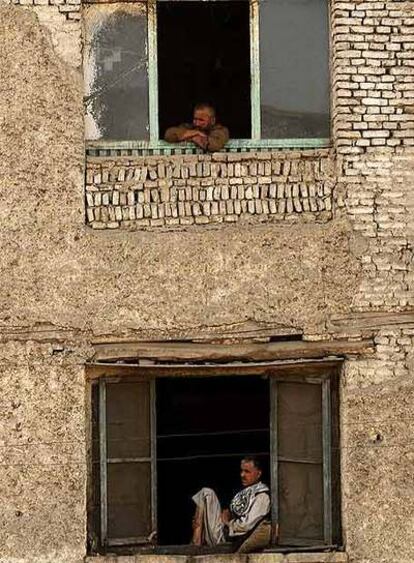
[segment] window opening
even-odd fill
[[[241,488],[239,474],[240,459],[247,454],[259,455],[264,466],[263,480],[269,483],[269,390],[268,381],[261,378],[231,377],[216,377],[218,378],[163,379],[157,380],[157,454],[158,476],[158,538],[160,544],[188,544],[191,537],[191,519],[195,509],[190,497],[203,487],[210,487],[216,491],[226,507],[234,495]]]
[[[251,454],[258,456],[264,468],[262,480],[271,487],[273,539],[274,547],[330,546],[340,542],[339,516],[340,512],[337,387],[336,374],[316,367],[313,375],[267,375],[262,376],[168,377],[149,380],[102,378],[94,382],[92,390],[92,486],[90,490],[88,531],[91,549],[128,545],[187,546],[191,537],[191,519],[195,509],[190,497],[205,485],[214,489],[225,507],[240,488],[239,465],[242,457]]]
[[[191,120],[194,105],[199,102],[208,102],[216,108],[218,121],[230,129],[232,138],[247,138],[251,137],[250,108],[250,50],[249,27],[249,2],[244,1],[200,2],[196,1],[176,2],[158,2],[157,14],[158,32],[158,82],[160,135],[162,138],[167,128]]]
[[[194,105],[199,102],[208,102],[215,106],[221,123],[229,128],[231,139],[227,146],[230,151],[256,147],[311,146],[326,146],[329,133],[328,1],[324,0],[240,0],[201,1],[148,0],[136,3],[123,2],[91,4],[85,8],[85,30],[86,134],[91,143],[90,148],[167,150],[171,146],[162,140],[166,127],[190,121]],[[189,143],[176,146],[177,150],[197,149]]]

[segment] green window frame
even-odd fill
[[[157,2],[178,1],[184,2],[187,0],[144,0],[147,7],[148,70],[149,104],[149,140],[90,140],[86,142],[87,153],[93,156],[106,156],[150,154],[195,154],[203,152],[191,143],[170,144],[159,138],[158,85],[157,34]],[[250,69],[251,83],[250,87],[251,101],[251,139],[230,139],[223,150],[227,152],[236,152],[290,148],[322,148],[330,146],[330,138],[315,138],[261,139],[261,91],[260,58],[260,2],[256,0],[249,0],[250,60]],[[103,0],[86,0],[91,4],[102,4]],[[211,2],[230,1],[228,0],[198,0]]]

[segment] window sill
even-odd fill
[[[275,553],[252,553],[247,555],[234,553],[226,554],[208,554],[195,556],[181,555],[140,554],[125,556],[118,556],[114,554],[110,554],[103,556],[89,556],[85,558],[85,563],[156,563],[188,563],[198,561],[205,563],[313,563],[348,563],[348,557],[346,553],[342,552],[337,552],[319,553],[313,552]]]
[[[134,141],[109,140],[105,141],[86,141],[86,153],[90,156],[132,156],[196,154],[203,154],[202,150],[196,147],[191,143],[183,143],[173,144],[162,141]],[[305,138],[303,139],[275,139],[265,140],[243,139],[231,139],[220,152],[227,153],[260,152],[288,149],[315,149],[328,148],[331,144],[330,138]]]

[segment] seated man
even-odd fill
[[[211,106],[207,104],[197,104],[194,109],[192,124],[183,124],[179,126],[168,128],[165,134],[165,141],[172,143],[187,141],[192,142],[206,152],[211,152],[220,151],[228,141],[229,137],[229,132],[227,128],[216,123],[215,109]]]
[[[193,533],[192,544],[197,545],[206,544],[212,546],[229,540],[235,542],[235,549],[240,552],[246,552],[266,547],[270,540],[270,497],[269,488],[260,481],[262,473],[259,461],[254,457],[249,456],[241,460],[241,481],[244,488],[235,495],[230,504],[230,509],[222,510],[218,499],[214,491],[208,488],[203,488],[192,497],[196,505],[195,515],[193,521]]]

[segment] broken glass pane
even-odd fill
[[[85,10],[86,39],[84,68],[86,89],[86,136],[87,140],[102,139],[132,139],[141,140],[149,138],[147,52],[147,15],[145,3],[129,4],[115,3],[88,6]]]
[[[329,136],[329,116],[328,23],[327,0],[262,0],[260,4],[260,63],[261,85],[261,116],[262,130],[261,135],[262,139],[283,138],[324,138]]]

